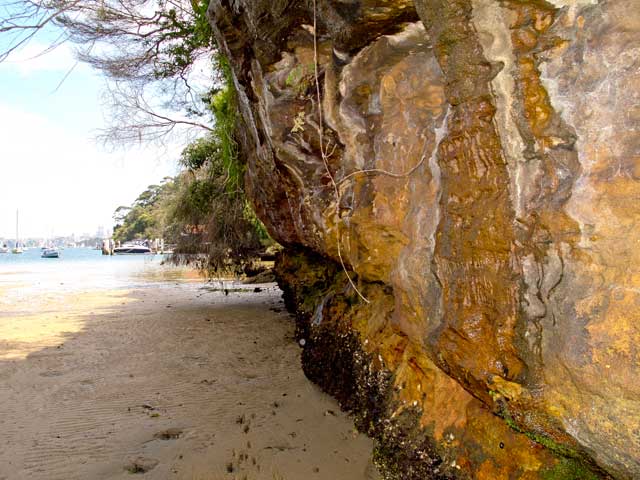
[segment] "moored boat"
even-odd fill
[[[46,248],[42,251],[41,256],[43,258],[59,258],[60,256],[59,250],[55,248]]]
[[[136,244],[125,244],[114,248],[113,253],[117,255],[130,254],[151,254],[152,252],[148,246]]]
[[[16,210],[16,239],[14,248],[10,251],[14,254],[22,254],[24,250],[23,249],[20,244],[19,239],[19,233],[18,226],[19,222],[18,221],[19,217],[18,210]]]

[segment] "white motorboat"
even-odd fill
[[[59,258],[60,256],[59,250],[55,248],[44,248],[46,249],[42,250],[41,257],[44,258]]]
[[[3,244],[0,248],[0,254],[5,253],[9,253],[10,250],[6,244]]]
[[[148,246],[136,244],[123,244],[122,246],[114,248],[113,252],[115,255],[132,254],[151,254],[152,252]]]

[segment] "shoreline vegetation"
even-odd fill
[[[220,72],[221,85],[211,90],[203,101],[212,115],[214,127],[204,136],[184,147],[179,162],[183,170],[174,177],[166,177],[159,185],[151,185],[129,206],[120,206],[115,210],[113,240],[121,243],[152,238],[164,238],[166,243],[174,245],[170,261],[175,264],[194,265],[211,277],[218,275],[254,275],[265,271],[263,258],[272,259],[279,248],[256,215],[244,191],[245,165],[241,162],[235,137],[238,117],[236,99],[229,66],[224,57],[218,56],[215,61],[215,69]]]

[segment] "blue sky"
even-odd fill
[[[35,40],[7,62],[0,64],[0,238],[13,238],[15,234],[15,211],[20,209],[20,237],[94,233],[99,226],[112,227],[112,213],[120,205],[128,205],[149,185],[177,172],[177,158],[182,146],[177,144],[162,148],[156,146],[134,147],[113,152],[109,152],[94,141],[97,130],[106,126],[100,100],[105,80],[85,65],[79,63],[60,87],[56,88],[75,63],[71,45],[64,45],[43,56],[36,56],[45,46]]]

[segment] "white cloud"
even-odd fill
[[[76,64],[72,46],[66,43],[46,54],[46,44],[33,41],[0,65],[0,81],[5,88],[0,96],[0,238],[13,238],[16,208],[20,209],[21,237],[46,236],[51,234],[92,233],[99,226],[112,227],[112,214],[117,206],[130,204],[149,184],[158,182],[162,177],[177,173],[176,160],[183,146],[178,140],[166,150],[150,146],[110,154],[102,150],[88,137],[105,126],[99,110],[99,77],[85,64]],[[59,90],[55,87],[73,67],[73,72]],[[204,76],[211,71],[204,62],[197,70]]]
[[[43,116],[0,104],[0,237],[14,237],[15,209],[20,208],[21,237],[44,236],[52,234],[93,233],[99,225],[112,226],[111,214],[118,205],[131,203],[148,184],[158,182],[163,176],[175,174],[178,146],[168,153],[155,148],[142,148],[111,154],[102,151],[88,139]]]
[[[79,69],[91,70],[88,66],[78,62],[75,58],[73,49],[70,44],[66,43],[62,44],[50,51],[47,51],[48,45],[38,42],[32,41],[20,49],[12,53],[4,63],[0,64],[0,68],[10,69],[14,70],[23,77],[27,77],[35,73],[46,72],[59,72],[64,74],[72,69],[76,71]]]

